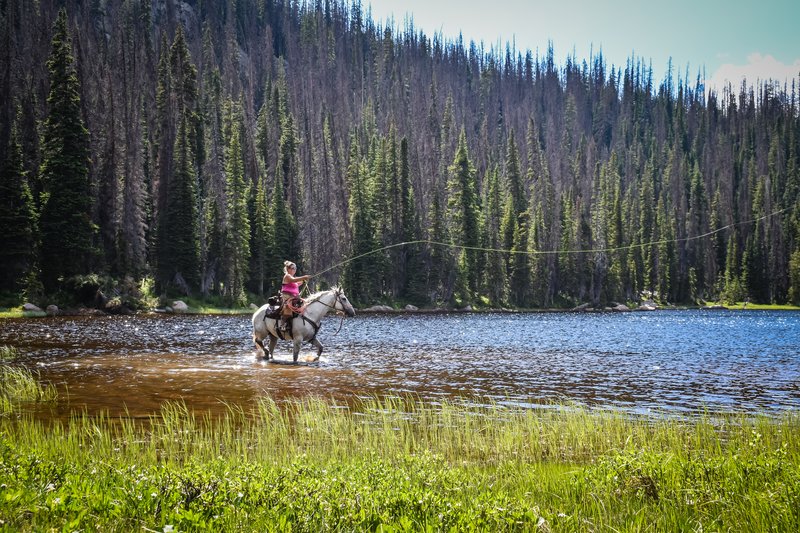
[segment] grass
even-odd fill
[[[17,318],[34,318],[47,316],[46,312],[42,311],[23,311],[21,307],[17,308],[0,308],[0,319]]]
[[[462,402],[425,403],[416,399],[365,399],[350,407],[314,398],[280,404],[265,398],[251,413],[232,405],[224,417],[193,414],[183,403],[168,403],[147,421],[75,415],[68,421],[44,423],[28,416],[0,419],[0,529],[19,531],[61,530],[152,531],[672,531],[685,530],[800,531],[800,417],[792,412],[777,418],[706,414],[693,418],[640,417],[563,405],[528,411]]]
[[[42,385],[36,377],[28,370],[24,368],[11,366],[7,364],[16,360],[18,353],[15,348],[4,345],[0,347],[0,418],[15,412],[22,403],[29,402],[53,402],[57,397],[57,392],[54,385]]]
[[[14,361],[18,356],[18,351],[15,347],[6,345],[0,345],[0,363]]]
[[[738,302],[733,304],[729,303],[720,304],[732,310],[791,310],[793,311],[800,310],[800,307],[787,304],[760,304],[752,303]]]

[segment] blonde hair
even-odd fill
[[[287,260],[285,261],[284,262],[284,272],[287,273],[289,268],[294,267],[296,270],[296,265],[294,262]]]

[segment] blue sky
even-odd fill
[[[704,71],[707,86],[721,87],[725,80],[730,80],[737,89],[744,76],[750,86],[761,79],[796,80],[800,77],[800,0],[762,0],[758,2],[744,2],[737,0],[668,0],[657,2],[626,0],[492,0],[479,2],[472,0],[362,0],[364,9],[371,9],[373,19],[382,25],[391,17],[402,30],[408,15],[413,17],[415,28],[430,36],[440,31],[447,39],[463,34],[464,43],[483,41],[486,48],[513,42],[518,50],[545,53],[550,40],[553,44],[557,63],[563,65],[567,56],[574,54],[580,61],[601,50],[608,64],[623,66],[631,55],[651,61],[656,84],[664,78],[671,57],[675,75],[685,76],[687,69],[692,82]]]

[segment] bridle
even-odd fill
[[[321,300],[322,295],[312,301],[305,304],[305,308],[314,303],[318,303],[336,311],[338,311],[336,305],[340,303],[344,309],[344,304],[341,299],[343,292],[338,286],[333,292],[335,296],[333,306]],[[314,329],[314,334],[311,339],[315,338],[321,326],[321,319],[319,325],[312,320],[306,317],[304,313],[300,315],[304,322],[311,324]],[[334,335],[338,334],[342,328],[345,315],[343,308],[341,311],[342,312],[340,324]]]
[[[310,302],[306,303],[306,307],[314,303],[318,303],[327,307],[334,310],[340,310],[335,306],[340,303],[344,308],[344,304],[341,300],[342,292],[341,288],[337,288],[333,291],[335,296],[333,305],[328,304],[321,300],[322,295]]]

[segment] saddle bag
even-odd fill
[[[276,295],[268,298],[267,302],[268,306],[265,315],[266,318],[276,319],[280,318],[281,314],[282,303],[282,299],[280,295]]]

